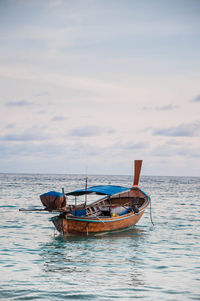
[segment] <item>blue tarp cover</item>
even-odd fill
[[[86,209],[80,209],[76,210],[72,210],[72,215],[77,216],[79,217],[87,215],[86,214]]]
[[[72,192],[66,194],[69,195],[73,195],[77,196],[86,194],[95,193],[101,195],[111,195],[125,191],[131,189],[129,188],[123,187],[121,186],[105,185],[101,185],[99,186],[95,186],[87,188],[87,190],[85,189],[76,190]]]
[[[65,196],[65,194],[58,192],[54,191],[50,191],[50,192],[45,193],[40,196],[51,196],[58,197]]]

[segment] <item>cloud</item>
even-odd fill
[[[42,92],[32,95],[35,97],[40,97],[47,96],[50,94],[47,92]]]
[[[142,149],[146,147],[147,147],[148,143],[146,142],[140,142],[134,143],[130,142],[130,143],[123,144],[119,147],[122,149],[127,150],[133,150]]]
[[[170,104],[166,104],[168,105],[160,106],[154,106],[156,107],[150,106],[146,106],[142,108],[145,110],[149,110],[162,111],[166,111],[173,110],[178,108],[178,106]]]
[[[17,101],[13,101],[7,102],[7,104],[5,105],[9,106],[20,107],[30,105],[31,103],[25,100],[21,100]]]
[[[50,136],[46,134],[41,132],[41,131],[33,129],[28,129],[20,133],[16,133],[6,134],[2,136],[0,136],[0,140],[5,141],[39,141],[46,140]]]
[[[100,127],[94,126],[84,126],[86,127],[81,127],[73,129],[69,132],[69,134],[70,136],[85,137],[99,136],[103,134],[110,134],[115,133],[115,131],[111,129],[107,129],[109,130]]]
[[[174,156],[183,157],[200,157],[199,149],[197,146],[196,148],[192,147],[189,145],[187,145],[184,143],[179,144],[171,142],[169,142],[164,144],[156,146],[151,152],[152,157],[153,156],[162,157],[176,157]]]
[[[15,125],[14,123],[10,123],[6,125],[5,128],[8,129],[12,129],[16,126]]]
[[[175,127],[164,128],[162,129],[158,129],[153,132],[153,135],[167,136],[182,137],[191,137],[200,136],[200,122],[196,122],[188,124],[183,123]]]
[[[192,102],[200,102],[200,95],[197,96],[191,100],[189,101]]]
[[[33,134],[21,133],[23,134],[7,134],[1,137],[0,136],[0,140],[9,141],[28,141],[39,140],[43,140],[44,138],[44,137]]]
[[[53,0],[49,1],[49,4],[48,4],[50,8],[54,8],[59,6],[63,4],[63,0]]]
[[[61,115],[57,115],[55,116],[50,120],[55,121],[61,121],[67,119],[63,116]]]
[[[57,143],[53,143],[45,141],[46,142],[39,141],[39,143],[35,143],[35,141],[29,141],[29,143],[26,142],[28,141],[22,141],[19,143],[16,141],[0,141],[0,152],[3,158],[7,160],[7,159],[11,159],[15,158],[22,159],[25,157],[33,158],[36,160],[40,157],[45,158],[50,157],[50,158],[54,157],[58,157],[66,154],[66,148],[61,147],[61,145]]]

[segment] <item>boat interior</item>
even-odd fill
[[[141,197],[129,197],[125,196],[125,197],[118,195],[119,196],[115,196],[111,197],[109,196],[99,200],[89,205],[85,206],[83,204],[77,205],[69,205],[69,210],[71,215],[75,216],[84,217],[82,216],[89,217],[87,216],[94,217],[102,217],[106,218],[107,217],[111,217],[120,216],[131,212],[138,213],[140,208],[145,204],[145,196]]]

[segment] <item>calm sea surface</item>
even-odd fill
[[[50,175],[28,174],[0,174],[0,299],[7,300],[118,300],[132,300],[136,299],[149,300],[200,300],[200,186],[200,178],[194,177],[141,177],[140,187],[151,196],[154,227],[151,223],[149,206],[137,225],[128,231],[96,237],[63,237],[58,234],[49,219],[53,214],[43,213],[19,212],[19,208],[40,207],[39,195],[52,190],[61,191],[63,186],[66,192],[83,187],[85,179],[83,175]],[[108,184],[132,186],[132,176],[93,176],[89,176],[89,185]]]

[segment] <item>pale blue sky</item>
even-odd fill
[[[0,5],[0,108],[1,112],[0,125],[0,172],[84,173],[87,165],[89,173],[132,174],[133,159],[144,159],[143,174],[150,175],[169,175],[200,176],[200,17],[200,0],[136,0],[129,1],[71,0],[1,0]]]

